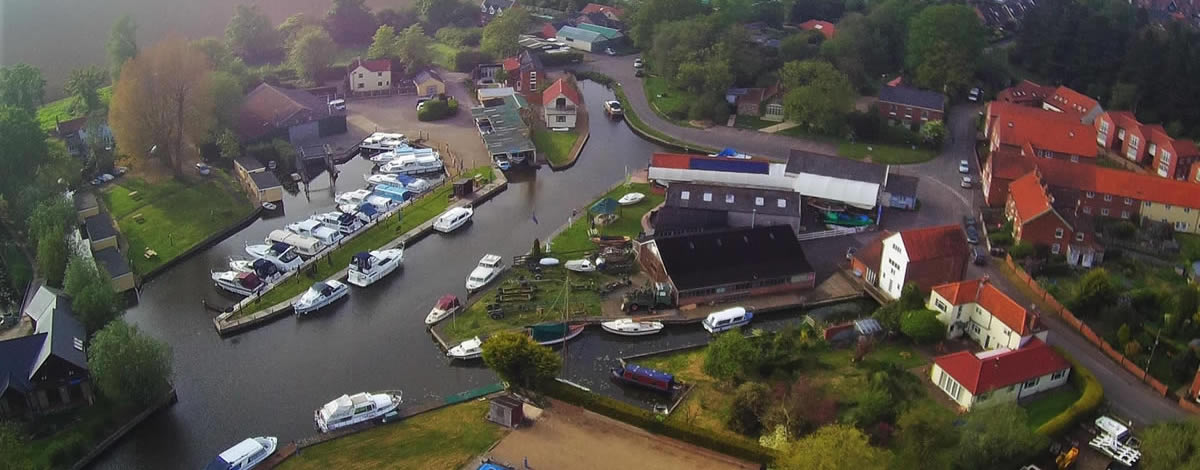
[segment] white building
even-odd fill
[[[901,295],[904,286],[909,283],[914,283],[923,291],[930,290],[937,285],[961,280],[966,271],[969,255],[966,238],[962,228],[958,224],[908,230],[896,233],[882,240],[882,251],[879,272],[878,285],[889,298],[898,299]]]
[[[582,101],[580,95],[570,83],[560,78],[544,91],[542,97],[544,121],[548,128],[564,128],[571,129],[576,127],[577,110]]]
[[[995,349],[999,348],[1018,349],[1029,343],[1035,337],[1045,342],[1047,331],[1039,328],[1034,316],[1018,303],[1006,295],[985,279],[977,279],[936,286],[932,289],[926,307],[938,312],[938,319],[947,325],[947,338],[957,338],[965,334],[985,349]]]
[[[1021,398],[1063,385],[1068,380],[1071,364],[1040,339],[1033,339],[1025,347],[1015,350],[1005,348],[973,354],[967,351],[963,351],[935,358],[930,377],[934,384],[966,411],[976,406],[991,406],[1003,403],[1015,402]]]
[[[387,59],[366,60],[356,59],[349,64],[348,71],[351,91],[357,93],[363,93],[390,90],[392,86],[391,60]]]

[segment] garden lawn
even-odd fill
[[[587,211],[595,202],[607,197],[617,200],[624,195],[631,192],[639,192],[645,195],[644,201],[632,206],[621,206],[619,210],[620,217],[613,223],[599,228],[601,235],[619,235],[635,237],[642,232],[641,219],[645,213],[662,203],[665,199],[665,195],[657,194],[651,191],[650,185],[645,183],[633,183],[626,185],[620,185],[579,210],[580,216],[576,218],[568,228],[553,238],[550,244],[551,251],[561,253],[594,249],[596,246],[591,241],[588,231]]]
[[[1189,262],[1200,261],[1200,235],[1176,232],[1174,235],[1176,240],[1180,245],[1181,262]]]
[[[314,264],[315,272],[295,275],[280,283],[274,285],[254,302],[234,314],[233,318],[248,315],[285,301],[305,291],[317,280],[324,280],[348,266],[354,254],[379,248],[445,211],[450,204],[449,197],[453,189],[453,184],[445,184],[402,209],[398,217],[394,215],[372,227],[358,234],[331,252],[326,254],[322,261]],[[490,182],[491,167],[480,167],[468,172],[467,176],[484,175],[484,182]]]
[[[471,401],[415,416],[394,424],[385,425],[306,448],[277,467],[282,470],[333,469],[417,468],[432,470],[457,470],[485,451],[505,434],[504,428],[485,420],[489,404],[484,401]]]
[[[698,97],[691,93],[671,87],[666,79],[656,76],[645,76],[642,81],[647,99],[654,110],[665,119],[681,124],[682,119],[672,115],[679,115],[686,116],[690,104],[696,101]]]
[[[104,189],[100,194],[128,244],[126,256],[132,260],[133,271],[141,275],[173,259],[213,235],[222,231],[251,214],[253,210],[245,196],[224,171],[214,169],[213,174],[200,183],[190,183],[173,180],[159,185],[151,185],[142,180],[127,176]],[[147,246],[159,255],[147,260],[143,255]],[[130,199],[129,192],[137,191],[140,196],[139,200]],[[136,220],[140,214],[142,222]]]
[[[935,151],[918,146],[915,149],[909,146],[855,142],[840,142],[838,146],[838,155],[858,160],[864,160],[869,157],[872,162],[882,164],[910,164],[921,163],[932,159],[938,155]]]
[[[1022,405],[1026,410],[1029,418],[1028,423],[1031,429],[1036,429],[1068,408],[1081,397],[1082,392],[1069,384],[1039,395],[1035,400]]]
[[[438,66],[446,70],[455,70],[455,57],[460,49],[454,46],[440,42],[433,42],[431,46],[431,50],[433,54],[433,63]]]
[[[579,137],[578,132],[573,129],[567,132],[558,132],[538,127],[533,130],[533,141],[538,151],[542,153],[552,165],[560,166],[569,163],[571,159],[571,151]]]
[[[735,122],[735,127],[745,129],[758,130],[781,123],[779,122],[765,120],[754,116],[744,115],[737,115]]]
[[[66,97],[43,105],[36,111],[36,117],[41,128],[46,131],[51,131],[55,129],[57,122],[70,120],[82,116],[80,113],[73,112],[72,108],[76,97]],[[108,86],[98,89],[103,106],[107,106],[112,94],[112,86]]]

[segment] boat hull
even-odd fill
[[[603,330],[613,334],[625,336],[643,336],[655,334],[661,332],[663,328],[659,327],[655,329],[635,330],[622,330],[602,323],[601,326]]]
[[[431,326],[445,319],[461,310],[461,306],[456,308],[445,310],[433,309],[425,320],[425,324]]]
[[[402,259],[398,258],[394,258],[381,265],[377,265],[378,269],[368,273],[361,272],[357,268],[352,266],[348,271],[347,282],[358,287],[366,287],[376,282],[390,274],[402,265]]]
[[[539,341],[538,344],[545,346],[552,346],[564,343],[580,335],[584,331],[585,327],[584,325],[574,325],[567,328],[567,333],[564,337],[543,341]]]
[[[258,288],[253,290],[234,285],[232,285],[220,282],[213,283],[216,287],[231,293],[243,296],[248,296],[260,293],[265,283]]]
[[[296,315],[305,315],[321,309],[345,297],[349,292],[348,286],[338,290],[328,297],[319,300],[319,301],[309,305],[300,305],[297,303],[293,303],[293,308]]]
[[[335,423],[327,423],[321,419],[319,409],[314,412],[314,419],[317,429],[323,433],[329,432],[381,418],[390,413],[398,408],[402,401],[399,395],[389,394],[392,398],[391,405],[381,408],[372,413]]]

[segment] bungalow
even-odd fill
[[[260,203],[265,202],[277,202],[283,200],[283,187],[273,172],[267,170],[265,166],[254,157],[236,157],[234,161],[235,174],[242,185],[252,199]]]
[[[726,101],[730,104],[735,106],[737,116],[738,115],[758,117],[762,114],[762,107],[769,91],[772,96],[778,91],[777,86],[770,89],[766,88],[731,88],[726,93]]]
[[[84,348],[85,330],[71,312],[70,299],[55,290],[42,286],[24,309],[24,314],[30,317],[36,326],[34,334],[0,342],[0,416],[26,418],[93,403],[95,396],[90,383],[88,365]]]
[[[994,152],[1003,145],[1020,148],[1027,144],[1032,146],[1034,155],[1044,158],[1056,158],[1076,162],[1083,161],[1094,164],[1098,154],[1095,142],[1097,133],[1093,127],[1081,123],[1071,115],[1001,102],[992,102],[988,104],[985,120],[985,131],[989,141],[989,150]]]
[[[800,29],[807,31],[817,31],[827,40],[833,39],[836,34],[836,29],[835,25],[827,21],[811,19],[804,22],[799,25]]]
[[[911,88],[902,86],[885,86],[880,89],[877,108],[879,115],[893,124],[902,124],[914,129],[919,127],[926,122],[934,120],[943,120],[945,109],[945,96],[939,93]]]
[[[419,96],[431,97],[444,94],[446,93],[445,83],[441,76],[435,71],[431,69],[425,69],[418,73],[412,80]]]
[[[392,63],[390,59],[363,60],[359,58],[352,61],[348,66],[348,74],[351,93],[361,93],[385,92],[392,90]]]
[[[969,254],[966,237],[961,226],[956,224],[942,226],[928,227],[898,232],[882,240],[882,255],[880,260],[878,285],[889,298],[896,299],[900,298],[904,286],[909,283],[914,283],[924,292],[936,285],[961,280],[965,273],[968,264]]]
[[[564,44],[573,48],[588,52],[592,52],[603,51],[607,46],[608,41],[602,34],[598,32],[571,26],[563,26],[557,33],[556,38]]]
[[[294,144],[316,140],[323,137],[347,132],[345,112],[333,112],[325,100],[303,90],[286,89],[263,83],[248,94],[242,104],[238,118],[237,131],[244,144],[276,138],[284,138]]]
[[[617,29],[608,27],[601,25],[585,22],[580,22],[575,27],[582,30],[589,31],[599,34],[605,42],[605,46],[610,46],[625,36]]]
[[[1184,139],[1175,139],[1169,136],[1161,125],[1143,125],[1129,111],[1111,111],[1101,114],[1095,121],[1098,145],[1140,165],[1148,167],[1152,173],[1164,178],[1179,179],[1187,179],[1196,163],[1200,158],[1200,153],[1193,141]]]
[[[537,55],[528,50],[524,50],[515,57],[507,58],[501,63],[507,77],[507,85],[512,87],[519,93],[533,94],[538,91],[539,78],[544,75],[542,62]]]
[[[123,292],[131,290],[135,288],[135,280],[134,275],[127,259],[116,247],[110,247],[95,251],[92,255],[98,267],[103,268],[103,272],[109,276],[111,285],[115,292]]]
[[[748,227],[782,225],[790,226],[794,232],[799,232],[803,223],[802,215],[801,196],[794,192],[758,188],[695,183],[675,183],[668,186],[666,201],[654,219],[655,233],[693,231],[723,227]]]
[[[930,377],[933,383],[942,390],[964,410],[970,410],[977,406],[983,407],[1015,402],[1022,398],[1058,387],[1066,383],[1070,372],[1070,364],[1043,341],[1035,338],[1024,347],[1015,350],[1004,348],[973,354],[967,350],[935,358]]]
[[[104,212],[100,212],[95,215],[88,217],[84,220],[87,238],[90,242],[90,248],[94,251],[117,246],[117,233],[112,220],[108,213]]]
[[[672,286],[680,306],[740,299],[750,296],[778,294],[807,290],[815,287],[815,272],[808,263],[796,235],[787,225],[778,225],[767,227],[742,228],[724,231],[655,238],[647,242],[638,244],[638,261],[654,281],[666,283]]]
[[[1045,341],[1047,332],[1038,325],[1036,316],[1031,313],[984,278],[938,285],[931,290],[926,307],[937,312],[939,320],[947,326],[947,338],[957,338],[965,334],[985,349],[994,349],[998,348],[1019,349],[1035,337]]]
[[[574,85],[561,77],[544,91],[542,97],[543,116],[546,126],[552,128],[575,128],[577,108],[582,104],[581,98]]]

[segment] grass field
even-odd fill
[[[451,45],[440,42],[433,42],[431,46],[431,50],[433,54],[433,63],[438,66],[451,71],[455,70],[455,55],[459,52],[459,48]]]
[[[392,216],[366,231],[359,234],[327,255],[322,262],[314,263],[316,272],[293,276],[274,286],[256,301],[233,315],[234,318],[248,315],[282,302],[303,292],[317,280],[326,279],[347,266],[354,254],[379,248],[401,235],[444,212],[449,205],[449,197],[454,185],[446,184],[402,209],[399,216]],[[491,181],[491,167],[481,167],[468,172],[468,175],[485,175],[485,181]]]
[[[485,420],[489,404],[484,401],[471,401],[415,416],[395,424],[381,426],[304,449],[277,468],[284,470],[329,469],[337,468],[346,470],[386,468],[403,468],[435,470],[458,470],[505,435],[505,429]]]
[[[1082,392],[1073,386],[1068,384],[1043,394],[1033,401],[1023,405],[1027,412],[1029,420],[1028,424],[1032,429],[1036,429],[1068,408],[1080,398]]]
[[[735,127],[745,129],[758,130],[778,124],[781,124],[778,122],[765,120],[754,116],[744,115],[738,115],[735,121]]]
[[[616,200],[628,193],[639,192],[645,195],[645,199],[636,205],[618,208],[620,217],[613,223],[599,228],[600,235],[619,235],[635,237],[642,231],[640,219],[647,212],[663,202],[666,196],[652,192],[649,184],[643,183],[633,183],[628,185],[621,185],[580,209],[580,214],[585,214],[588,208],[597,201],[607,197]],[[588,234],[589,223],[585,216],[581,215],[565,230],[552,239],[550,243],[553,252],[568,252],[586,250],[595,248]]]
[[[126,177],[106,187],[101,194],[110,212],[128,243],[127,255],[132,261],[135,273],[143,274],[167,262],[211,236],[244,218],[253,211],[245,196],[224,171],[214,169],[213,175],[202,182],[191,184],[174,180],[162,184],[152,185],[133,177]],[[142,255],[147,247],[157,252],[157,257],[148,260]],[[137,201],[129,197],[130,193],[136,191],[140,197]],[[140,214],[142,221],[137,220]]]
[[[56,121],[64,121],[76,118],[82,116],[82,114],[73,112],[72,106],[76,98],[72,97],[68,97],[47,103],[37,110],[36,117],[40,126],[44,130],[49,131],[55,129]],[[104,106],[107,106],[112,94],[112,87],[108,86],[100,89],[100,96]]]
[[[840,142],[838,146],[838,155],[858,160],[863,160],[869,157],[872,162],[883,164],[912,164],[925,162],[937,156],[937,152],[921,147],[916,147],[886,144],[877,144],[857,142]]]
[[[557,132],[545,129],[536,126],[533,130],[533,141],[538,151],[544,154],[548,161],[554,165],[564,165],[570,162],[571,151],[579,136],[578,132],[574,130],[567,132]]]
[[[690,104],[696,101],[697,97],[689,92],[671,87],[665,78],[654,76],[646,76],[643,80],[644,91],[648,101],[655,110],[665,119],[675,122],[680,122],[687,113]]]

